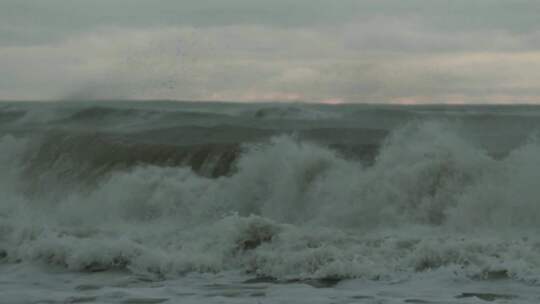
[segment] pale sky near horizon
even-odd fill
[[[540,103],[540,0],[211,0],[0,0],[0,100],[148,99],[263,101],[437,103]]]

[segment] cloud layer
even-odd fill
[[[371,102],[427,103],[431,102],[476,103],[540,103],[540,25],[536,22],[540,6],[538,1],[480,0],[473,2],[457,1],[333,1],[313,0],[279,1],[239,0],[178,1],[104,0],[82,1],[52,0],[44,1],[2,0],[0,8],[0,99],[154,99],[265,101]]]

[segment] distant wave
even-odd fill
[[[289,119],[310,120],[331,119],[335,119],[341,117],[338,113],[307,108],[303,108],[298,106],[282,105],[284,106],[277,106],[267,106],[258,108],[247,112],[251,115],[256,118],[263,119]]]
[[[94,121],[94,122],[106,119],[112,118],[116,119],[127,118],[133,118],[133,116],[141,116],[145,115],[147,116],[158,113],[157,111],[136,109],[129,108],[125,109],[113,108],[108,107],[92,106],[77,111],[65,119],[69,121],[81,122]]]

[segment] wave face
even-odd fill
[[[257,113],[281,113],[276,105],[210,105],[159,103],[121,103],[115,108],[82,104],[8,104],[2,108],[0,151],[0,260],[4,263],[41,263],[84,272],[117,269],[164,278],[192,272],[216,272],[236,270],[278,279],[349,278],[392,280],[435,269],[468,278],[481,279],[507,278],[534,283],[540,282],[540,186],[540,144],[535,135],[537,117],[520,108],[436,108],[353,106],[332,107],[314,106],[303,113],[304,106],[286,105],[284,117]],[[38,113],[47,113],[39,119],[33,119]],[[313,113],[328,113],[314,117]]]

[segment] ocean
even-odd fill
[[[0,304],[59,303],[513,303],[540,303],[540,106],[381,105],[274,103],[220,103],[153,101],[0,102]]]

